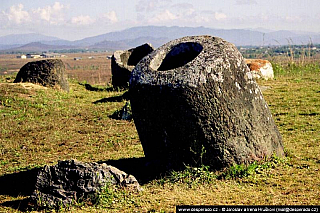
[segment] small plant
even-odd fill
[[[235,179],[248,177],[255,174],[259,174],[264,173],[269,170],[274,168],[279,165],[287,161],[286,160],[285,158],[280,158],[274,155],[268,160],[269,159],[259,162],[254,162],[250,164],[246,165],[242,164],[235,164],[218,176],[218,179]]]
[[[169,175],[159,181],[160,185],[167,183],[179,183],[186,184],[191,188],[199,184],[209,184],[219,179],[240,179],[249,177],[256,174],[261,174],[265,173],[271,169],[275,169],[278,165],[282,165],[288,160],[285,158],[280,158],[274,155],[272,157],[263,161],[259,162],[254,162],[250,164],[246,165],[242,164],[235,164],[227,169],[223,171],[212,171],[209,166],[202,165],[201,167],[196,167],[186,166],[185,170],[181,171],[171,171]]]
[[[100,208],[117,209],[118,207],[131,206],[131,205],[138,206],[137,202],[134,197],[133,197],[131,192],[123,188],[114,186],[109,183],[102,188],[102,189],[100,193],[91,195],[85,200],[81,203],[87,204],[91,204],[90,203],[95,206]]]
[[[190,186],[199,184],[210,183],[215,180],[217,176],[216,175],[213,171],[210,171],[210,167],[208,166],[203,165],[200,167],[194,167],[186,166],[186,169],[182,171],[171,171],[170,175],[167,178],[168,181],[172,183],[176,183],[178,182],[182,183],[186,183]]]
[[[196,166],[197,165],[203,165],[203,159],[206,153],[206,150],[204,146],[202,144],[201,147],[201,151],[194,151],[197,150],[199,150],[199,148],[197,148],[197,141],[194,141],[194,145],[195,147],[193,149],[190,147],[190,152],[191,152],[195,155],[193,156],[197,158],[195,159],[194,157],[193,160]],[[196,150],[192,150],[194,149],[195,149]]]
[[[223,173],[219,176],[219,178],[230,179],[240,178],[247,177],[253,174],[254,173],[256,168],[257,168],[257,164],[255,162],[251,164],[250,164],[247,166],[243,164],[237,165],[239,164],[235,164],[229,168]]]
[[[110,207],[116,196],[114,190],[110,184],[107,184],[102,190],[99,194],[89,197],[89,198],[94,205],[97,205],[105,207]]]

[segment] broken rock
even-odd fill
[[[258,79],[262,78],[262,79],[266,80],[275,78],[274,77],[274,74],[272,65],[268,60],[256,59],[245,59],[246,62],[252,74],[253,78]]]
[[[63,161],[59,161],[57,165],[53,166],[45,166],[38,174],[34,193],[31,197],[31,200],[39,206],[44,207],[59,208],[60,205],[66,206],[72,204],[80,199],[85,199],[89,196],[99,194],[103,188],[109,185],[115,185],[125,187],[139,191],[142,190],[138,182],[134,176],[126,174],[126,173],[114,167],[105,164],[91,163],[85,163],[75,160],[67,160]]]

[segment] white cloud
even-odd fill
[[[216,12],[211,10],[202,11],[198,11],[190,4],[175,4],[169,9],[162,10],[161,12],[149,14],[149,18],[145,20],[147,20],[148,24],[156,24],[156,25],[160,24],[179,25],[190,26],[194,26],[205,25],[211,23],[220,22],[228,19],[227,15],[220,11]],[[182,5],[184,7],[178,7],[178,5]]]
[[[192,24],[199,23],[204,20],[205,22],[209,21],[209,18],[198,13],[194,6],[189,3],[175,3],[171,0],[140,0],[136,6],[137,16],[137,20],[141,25],[141,23],[146,24],[155,24],[157,25],[162,24],[167,25],[165,24],[173,25],[178,24],[176,25],[182,24],[186,26]]]
[[[301,22],[302,20],[302,18],[298,16],[286,16],[285,19],[286,21],[291,22]]]
[[[53,10],[58,11],[60,11],[66,7],[59,2],[55,2],[53,6]]]
[[[227,18],[226,14],[225,14],[221,12],[215,12],[214,15],[215,19],[219,21],[219,20],[223,20]]]
[[[188,9],[193,8],[193,5],[189,3],[177,3],[179,4],[175,4],[170,7],[174,8],[183,9]]]
[[[149,0],[151,1],[145,0],[140,0],[136,6],[136,11],[139,12],[152,11],[155,7],[157,4],[157,0]]]
[[[24,6],[21,4],[17,4],[19,5],[15,5],[11,6],[8,12],[3,11],[2,13],[6,16],[8,20],[14,22],[12,23],[19,24],[24,23],[30,21],[30,16],[28,12],[23,10]]]
[[[32,10],[34,17],[35,20],[39,19],[50,23],[51,24],[56,24],[63,23],[64,21],[64,17],[63,10],[67,8],[69,8],[59,2],[55,2],[53,6],[49,5],[43,8],[40,8]]]
[[[264,13],[263,12],[260,16],[259,14],[259,19],[256,19],[256,20],[269,21],[270,19],[268,15]]]
[[[205,24],[211,22],[213,19],[213,12],[211,11],[208,13],[198,12],[194,10],[195,11],[188,11],[191,13],[185,13],[188,14],[188,15],[184,17],[185,23],[196,24],[196,26]]]
[[[159,13],[153,17],[148,21],[151,23],[156,23],[165,22],[169,21],[176,20],[178,17],[172,13],[168,10],[166,10],[164,11],[160,13]]]
[[[118,18],[116,13],[115,11],[111,11],[102,15],[102,18],[106,20],[107,22],[112,24],[118,22]]]
[[[94,19],[87,15],[88,16],[84,16],[82,15],[80,16],[74,17],[71,19],[71,23],[77,25],[86,25],[93,24],[95,21],[95,19]]]
[[[158,10],[159,8],[163,8],[168,6],[168,2],[169,3],[172,1],[170,0],[140,0],[136,5],[136,11],[139,12],[152,12]]]
[[[192,5],[188,4],[175,4],[177,5],[173,5],[172,7],[179,18],[183,19],[190,16],[194,17],[194,16],[196,12],[196,11]]]
[[[209,16],[202,15],[198,15],[193,18],[193,19],[195,23],[200,24],[209,23],[211,19]]]
[[[250,5],[257,4],[256,0],[236,0],[236,4],[239,5]]]
[[[68,6],[64,5],[59,2],[55,2],[53,5],[49,5],[42,8],[36,8],[28,10],[29,11],[24,10],[24,5],[22,4],[15,5],[11,6],[8,10],[4,11],[1,11],[1,15],[2,17],[1,19],[6,21],[6,23],[1,23],[10,26],[11,24],[11,26],[15,24],[19,25],[24,24],[39,24],[41,21],[47,23],[56,25],[65,23],[64,22],[64,10],[68,9]]]

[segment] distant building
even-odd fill
[[[26,58],[36,58],[34,59],[38,58],[42,58],[41,55],[37,54],[28,54],[27,53]]]
[[[42,56],[40,57],[45,58],[54,58],[67,57],[64,55],[62,55],[58,53],[44,53],[40,55]]]
[[[74,60],[81,60],[83,58],[79,57],[75,57]]]
[[[26,59],[28,57],[25,55],[18,55],[20,56],[16,56],[16,58],[22,59]]]

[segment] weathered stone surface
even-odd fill
[[[68,82],[65,76],[65,67],[63,62],[59,59],[46,59],[48,60],[43,60],[31,62],[28,63],[23,66],[18,73],[14,82],[15,83],[24,82],[28,82],[42,85],[48,87],[52,87],[59,88],[66,91],[69,91],[69,87]]]
[[[283,149],[282,140],[265,100],[242,56],[235,46],[220,38],[208,36],[191,36],[172,41],[162,46],[142,59],[136,66],[132,73],[130,80],[130,94],[133,117],[143,148],[146,157],[151,161],[156,161],[164,163],[169,167],[179,167],[185,164],[195,165],[202,164],[209,165],[214,168],[226,167],[235,163],[247,163],[270,156],[274,153],[279,156],[283,155]]]
[[[251,71],[253,78],[258,79],[260,79],[261,78],[266,80],[275,78],[274,77],[274,73],[273,70],[272,65],[268,60],[256,59],[245,59],[247,65]]]
[[[122,171],[114,167],[105,164],[91,163],[85,163],[75,160],[68,160],[64,161],[59,161],[57,165],[53,166],[45,166],[38,174],[34,193],[31,198],[39,207],[50,207],[55,208],[64,205],[68,205],[80,199],[84,199],[91,195],[97,195],[107,184],[112,185],[117,185],[134,189],[139,191],[142,190],[137,180],[131,175],[129,175]]]
[[[113,87],[118,88],[128,88],[129,84],[129,79],[132,71],[137,63],[145,56],[154,50],[151,44],[147,43],[132,49],[126,50],[125,51],[121,50],[115,51],[112,57],[111,65],[112,75],[112,83]]]

